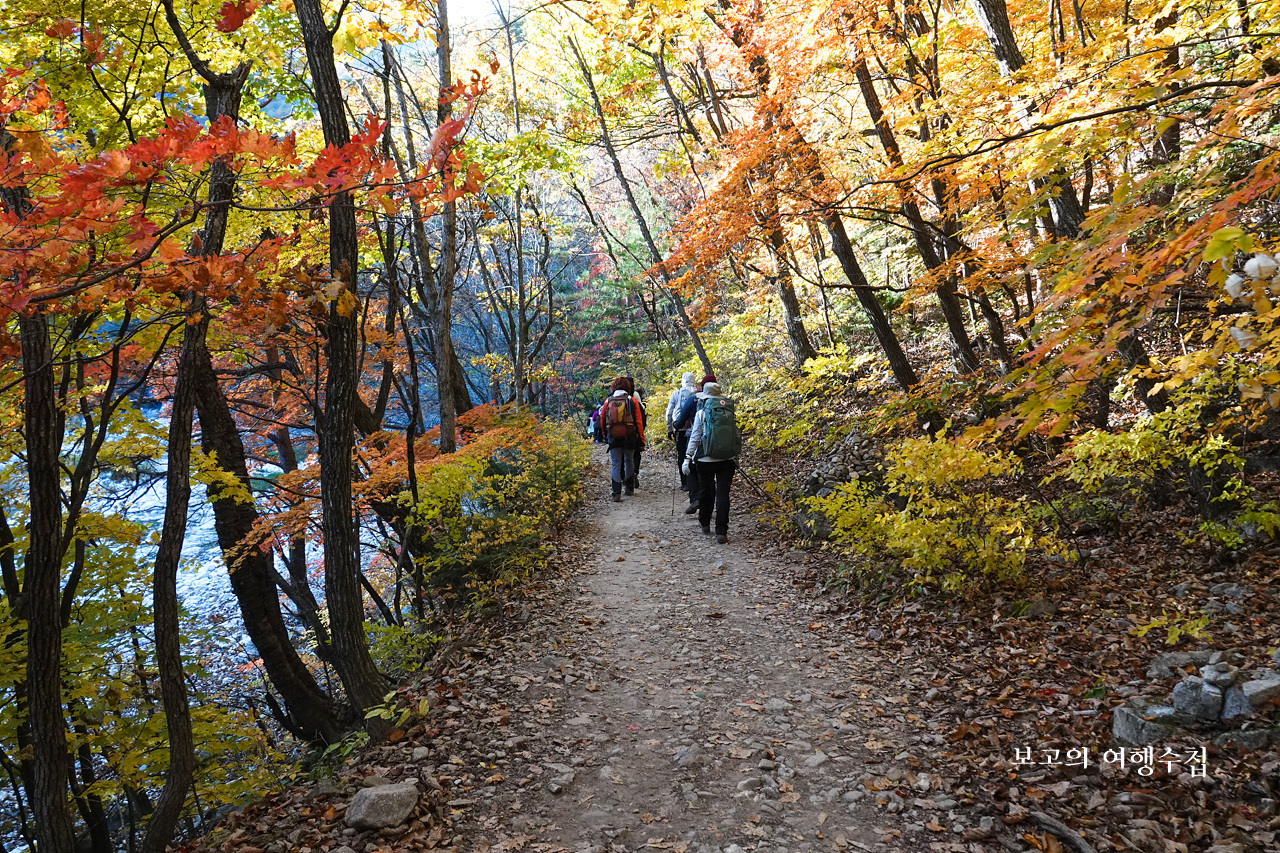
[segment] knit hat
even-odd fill
[[[704,386],[708,383],[713,383],[717,382],[717,378],[714,374],[708,373],[703,378],[700,385]]]
[[[704,383],[702,390],[703,394],[707,396],[719,397],[723,396],[721,386],[715,381]]]

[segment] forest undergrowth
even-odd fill
[[[1216,428],[1234,389],[1176,395],[1169,413],[1151,417],[1133,397],[1116,394],[1111,430],[1017,436],[973,429],[975,407],[999,402],[951,395],[940,433],[922,439],[915,414],[881,404],[875,374],[844,354],[827,352],[798,378],[780,370],[755,372],[739,402],[755,429],[745,470],[765,487],[753,500],[782,534],[804,541],[820,558],[797,583],[817,590],[856,626],[848,641],[887,655],[901,690],[866,711],[909,724],[927,721],[932,745],[900,756],[910,767],[966,782],[965,795],[1000,815],[999,822],[967,832],[966,845],[932,845],[930,849],[979,849],[983,841],[1011,849],[1082,849],[1035,818],[1048,813],[1085,832],[1097,850],[1271,850],[1276,846],[1280,707],[1273,703],[1232,736],[1220,725],[1195,726],[1156,743],[1152,753],[1112,738],[1113,711],[1136,698],[1160,703],[1184,674],[1196,674],[1203,660],[1158,659],[1169,652],[1222,652],[1243,670],[1267,671],[1280,644],[1280,544],[1276,537],[1280,450],[1274,418],[1222,438]],[[878,469],[819,498],[805,497],[801,488],[851,434],[872,436],[885,455]],[[884,778],[876,795],[885,807],[919,797],[903,785]],[[809,627],[822,637],[850,630],[818,622]],[[833,524],[814,535],[814,509]]]

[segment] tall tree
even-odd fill
[[[865,55],[859,55],[855,62],[855,72],[863,99],[889,163],[896,170],[901,170],[904,163],[894,130],[886,118],[869,70]],[[965,327],[954,276],[946,271],[935,290],[954,345],[966,372],[976,369],[979,363]],[[943,266],[943,261],[939,254],[934,235],[929,228],[918,205],[905,188],[899,187],[903,213],[910,227],[915,244],[926,269],[933,272]]]
[[[141,846],[142,853],[162,853],[170,842],[192,782],[195,762],[195,748],[183,662],[177,586],[177,577],[187,525],[190,494],[190,456],[195,403],[195,386],[200,380],[200,359],[204,351],[209,319],[204,294],[192,291],[185,294],[187,313],[175,380],[168,435],[165,510],[153,571],[153,619],[157,664],[168,739],[169,761],[164,783]],[[211,124],[223,120],[233,123],[238,119],[243,88],[251,66],[244,61],[225,74],[215,73],[196,53],[178,19],[172,0],[164,0],[166,19],[193,67],[205,82],[206,117]],[[222,252],[235,184],[235,174],[226,159],[218,159],[210,167],[207,214],[197,253],[214,257]]]
[[[39,851],[71,851],[74,847],[74,835],[67,807],[67,782],[68,750],[62,698],[62,623],[60,603],[62,558],[65,552],[61,495],[60,440],[62,436],[55,387],[54,358],[48,322],[39,308],[19,320],[24,384],[24,425],[29,492],[28,550],[24,558],[23,600],[28,627],[26,681],[28,728],[32,745],[30,804],[35,818],[35,833]]]
[[[351,702],[360,709],[379,703],[388,685],[370,656],[364,624],[363,594],[360,583],[360,549],[352,497],[353,444],[358,377],[358,321],[360,301],[356,292],[358,269],[358,237],[354,200],[350,191],[337,192],[329,203],[329,272],[338,285],[336,296],[330,301],[326,326],[326,375],[323,420],[320,432],[321,493],[326,602],[329,612],[335,664]],[[332,41],[341,19],[330,26],[319,0],[297,0],[295,5],[306,52],[317,107],[326,144],[340,148],[351,141],[340,80],[336,68]]]
[[[682,298],[671,286],[670,275],[665,266],[663,253],[659,250],[647,220],[632,189],[631,183],[625,173],[609,127],[592,71],[576,41],[571,37],[568,42],[588,91],[596,122],[599,128],[601,141],[615,177],[619,183],[638,227],[653,264],[658,270],[663,281],[660,285],[675,309],[704,370],[709,374],[714,373],[712,364],[696,328],[689,317]]]
[[[455,359],[452,336],[452,306],[458,268],[458,212],[456,200],[447,200],[443,206],[440,263],[436,278],[438,293],[433,330],[434,334],[440,427],[439,447],[442,453],[453,453],[456,448],[456,432],[455,377],[451,368]],[[452,120],[453,91],[452,49],[447,0],[436,0],[437,33],[436,38],[439,85],[437,115],[437,128]]]

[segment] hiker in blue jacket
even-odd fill
[[[694,424],[694,417],[703,406],[703,398],[700,390],[709,382],[716,382],[716,374],[708,373],[694,389],[678,414],[672,420],[672,425],[677,429],[691,429]],[[691,515],[698,511],[698,502],[701,492],[698,482],[698,466],[692,464],[686,469],[684,461],[693,445],[686,441],[685,450],[680,452],[680,473],[689,478],[689,506],[685,507],[685,515]]]
[[[682,469],[687,472],[696,469],[700,492],[698,500],[698,514],[703,534],[711,534],[712,511],[714,502],[715,532],[718,543],[727,543],[727,537],[731,483],[737,468],[737,458],[741,449],[741,438],[737,429],[733,403],[724,397],[720,384],[713,381],[705,383],[698,397],[700,402],[692,424],[685,463]]]
[[[690,492],[689,476],[680,470],[688,449],[689,431],[692,420],[680,423],[680,419],[685,406],[699,392],[695,382],[695,373],[686,372],[682,375],[680,386],[671,393],[666,410],[666,424],[668,437],[674,441],[676,452],[675,460],[677,469],[680,475],[681,490]]]
[[[680,411],[673,419],[673,425],[676,430],[690,430],[697,411],[702,407],[703,399],[700,393],[705,385],[717,381],[715,375],[708,373],[697,385],[694,393],[689,396]],[[687,477],[689,503],[683,513],[693,514],[698,512],[701,491],[696,465],[684,466],[683,459],[694,446],[687,441],[679,462],[681,473]]]

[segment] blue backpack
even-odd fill
[[[678,431],[691,429],[693,420],[700,402],[696,394],[690,394],[680,410],[678,415],[673,422],[673,429]]]

